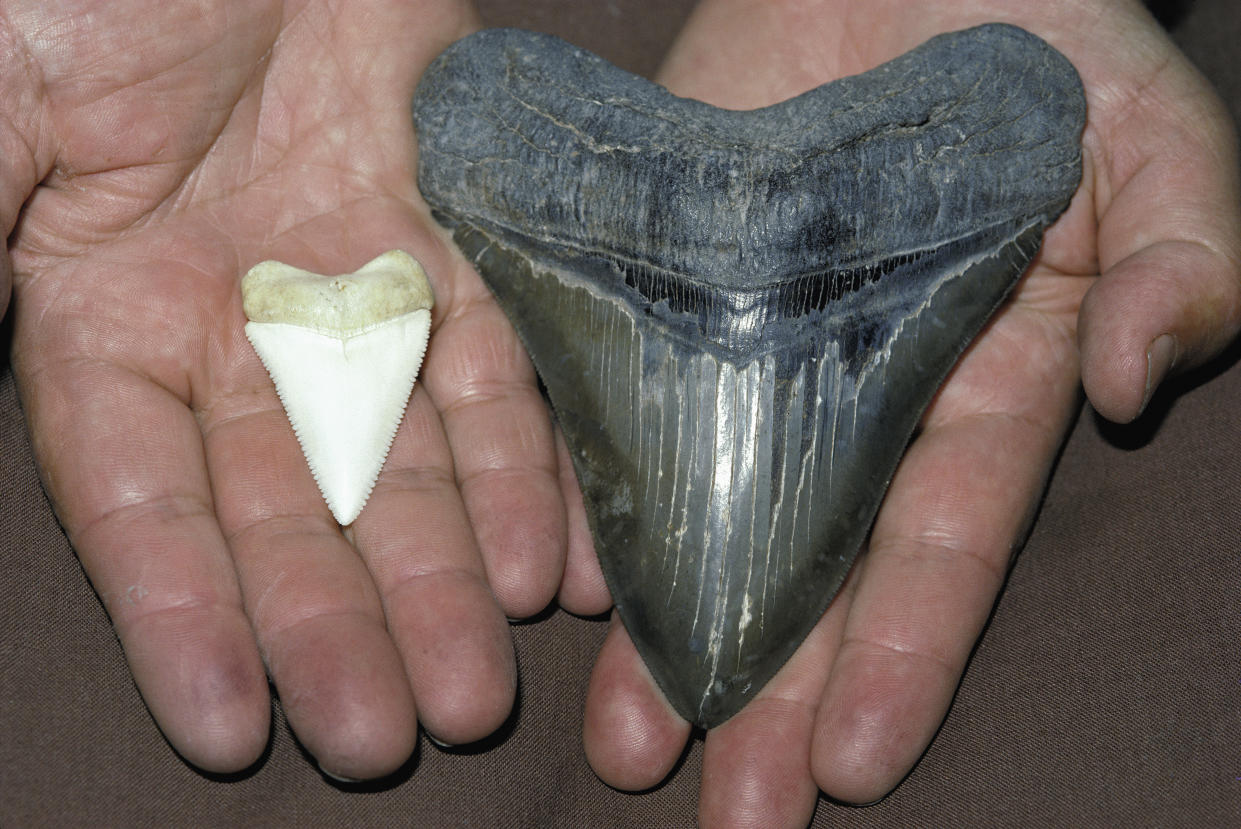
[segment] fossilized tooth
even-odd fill
[[[429,337],[433,296],[427,277],[417,260],[396,249],[378,257],[351,275],[323,276],[270,260],[255,265],[242,280],[243,309],[248,319],[245,332],[271,377],[315,480],[335,519],[342,525],[352,524],[364,507],[388,453],[417,376]]]
[[[1078,184],[1085,97],[1070,62],[1038,38],[1011,26],[991,25],[938,37],[883,66],[758,111],[727,111],[682,98],[552,37],[517,31],[487,30],[454,44],[425,72],[414,101],[421,191],[495,294],[532,355],[570,447],[604,573],[628,632],[664,692],[683,717],[708,728],[730,717],[771,678],[822,615],[863,544],[884,492],[923,410],[959,355],[1006,296],[1040,246],[1043,230],[1064,210]]]

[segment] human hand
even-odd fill
[[[927,411],[878,515],[868,549],[823,619],[779,675],[740,713],[706,735],[699,809],[703,826],[799,826],[809,822],[819,790],[851,802],[870,802],[891,790],[917,761],[942,719],[1044,487],[1055,456],[1079,405],[1079,377],[1094,408],[1115,421],[1136,418],[1166,373],[1208,360],[1234,336],[1241,321],[1241,242],[1235,137],[1219,101],[1137,2],[1020,3],[1004,0],[775,4],[751,0],[704,0],[666,61],[661,79],[676,93],[739,109],[780,101],[834,78],[872,68],[939,33],[993,21],[1013,22],[1043,37],[1069,57],[1083,77],[1088,101],[1083,183],[1069,210],[1047,234],[1041,253],[1013,296],[966,354]],[[683,749],[690,727],[665,703],[620,625],[614,625],[597,661],[586,709],[585,742],[590,763],[606,782],[631,791],[652,786],[669,772]]]
[[[257,760],[268,738],[270,711],[266,667],[297,737],[328,773],[345,778],[377,777],[401,765],[415,748],[418,721],[439,740],[456,744],[482,738],[505,720],[515,695],[515,664],[505,616],[529,616],[551,600],[563,569],[565,518],[553,432],[528,359],[486,289],[430,218],[415,189],[410,103],[418,75],[436,54],[476,24],[465,1],[255,2],[16,0],[4,3],[0,42],[25,70],[6,92],[27,109],[4,127],[29,126],[21,168],[29,195],[9,244],[14,265],[15,366],[43,480],[70,539],[113,621],[142,694],[171,745],[193,764],[212,771],[236,771]],[[423,263],[436,293],[432,341],[404,421],[368,506],[345,534],[332,519],[308,471],[270,381],[244,336],[238,279],[252,264],[272,257],[321,273],[347,273],[389,248],[404,248]]]

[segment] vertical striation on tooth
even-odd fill
[[[270,374],[314,478],[335,519],[342,525],[352,524],[364,507],[387,455],[421,365],[429,335],[433,297],[427,278],[419,263],[403,251],[389,251],[352,274],[326,277],[271,260],[257,264],[242,279],[243,309],[247,317],[246,335]]]
[[[838,81],[767,109],[734,113],[682,98],[549,36],[503,30],[481,32],[450,47],[425,73],[414,102],[421,192],[492,289],[532,355],[571,448],[603,568],[623,621],[652,673],[681,714],[708,727],[730,717],[773,676],[823,613],[860,550],[891,476],[922,411],[961,352],[1007,295],[1037,251],[1044,229],[1065,209],[1079,181],[1084,102],[1077,74],[1062,56],[1022,29],[993,25],[939,37],[868,74]]]

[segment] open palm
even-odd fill
[[[414,190],[414,147],[408,104],[422,67],[475,24],[467,4],[454,2],[111,2],[5,2],[5,43],[26,62],[28,177],[33,189],[10,240],[16,320],[14,361],[42,475],[58,514],[120,635],[138,685],[171,744],[193,763],[218,772],[243,768],[259,757],[269,732],[269,673],[293,728],[326,772],[344,778],[373,777],[401,765],[414,749],[419,719],[438,740],[456,743],[485,737],[509,712],[517,679],[505,616],[526,616],[548,603],[561,578],[566,521],[553,432],[522,348],[480,282],[431,221]],[[275,258],[321,273],[346,273],[391,247],[405,249],[424,263],[436,294],[433,341],[409,410],[367,509],[344,534],[319,495],[265,372],[243,336],[238,277],[259,260]]]
[[[1018,24],[1049,40],[1076,64],[1088,92],[1082,186],[1013,296],[958,364],[929,409],[897,472],[876,522],[869,547],[824,618],[784,669],[741,713],[706,735],[699,819],[706,826],[799,826],[809,821],[819,789],[841,799],[863,803],[885,795],[912,767],[938,727],[1029,521],[1079,401],[1079,380],[1100,413],[1123,422],[1138,416],[1166,371],[1199,363],[1223,347],[1241,323],[1241,240],[1234,138],[1219,102],[1137,2],[1033,3],[992,0],[766,3],[755,0],[708,0],[699,6],[665,64],[661,77],[674,92],[740,110],[770,104],[840,76],[864,71],[938,34],[995,20]],[[614,627],[597,662],[586,712],[586,749],[595,770],[612,785],[635,790],[654,785],[672,768],[690,731],[661,697],[620,626]]]

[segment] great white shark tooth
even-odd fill
[[[433,294],[422,266],[408,254],[395,249],[376,258],[351,275],[323,276],[272,260],[256,264],[242,279],[243,308],[248,321],[244,331],[270,375],[317,484],[337,523],[351,525],[364,507],[385,460],[417,376],[429,337]]]
[[[425,73],[414,100],[421,191],[490,286],[532,355],[570,446],[604,573],[629,634],[669,700],[684,717],[708,728],[730,717],[772,677],[822,615],[860,550],[891,477],[923,410],[961,352],[1001,303],[1038,250],[1044,229],[1065,209],[1079,182],[1085,99],[1074,67],[1045,42],[1013,26],[990,25],[941,36],[868,73],[837,81],[766,109],[730,112],[681,98],[552,37],[517,31],[487,30],[453,44]]]

